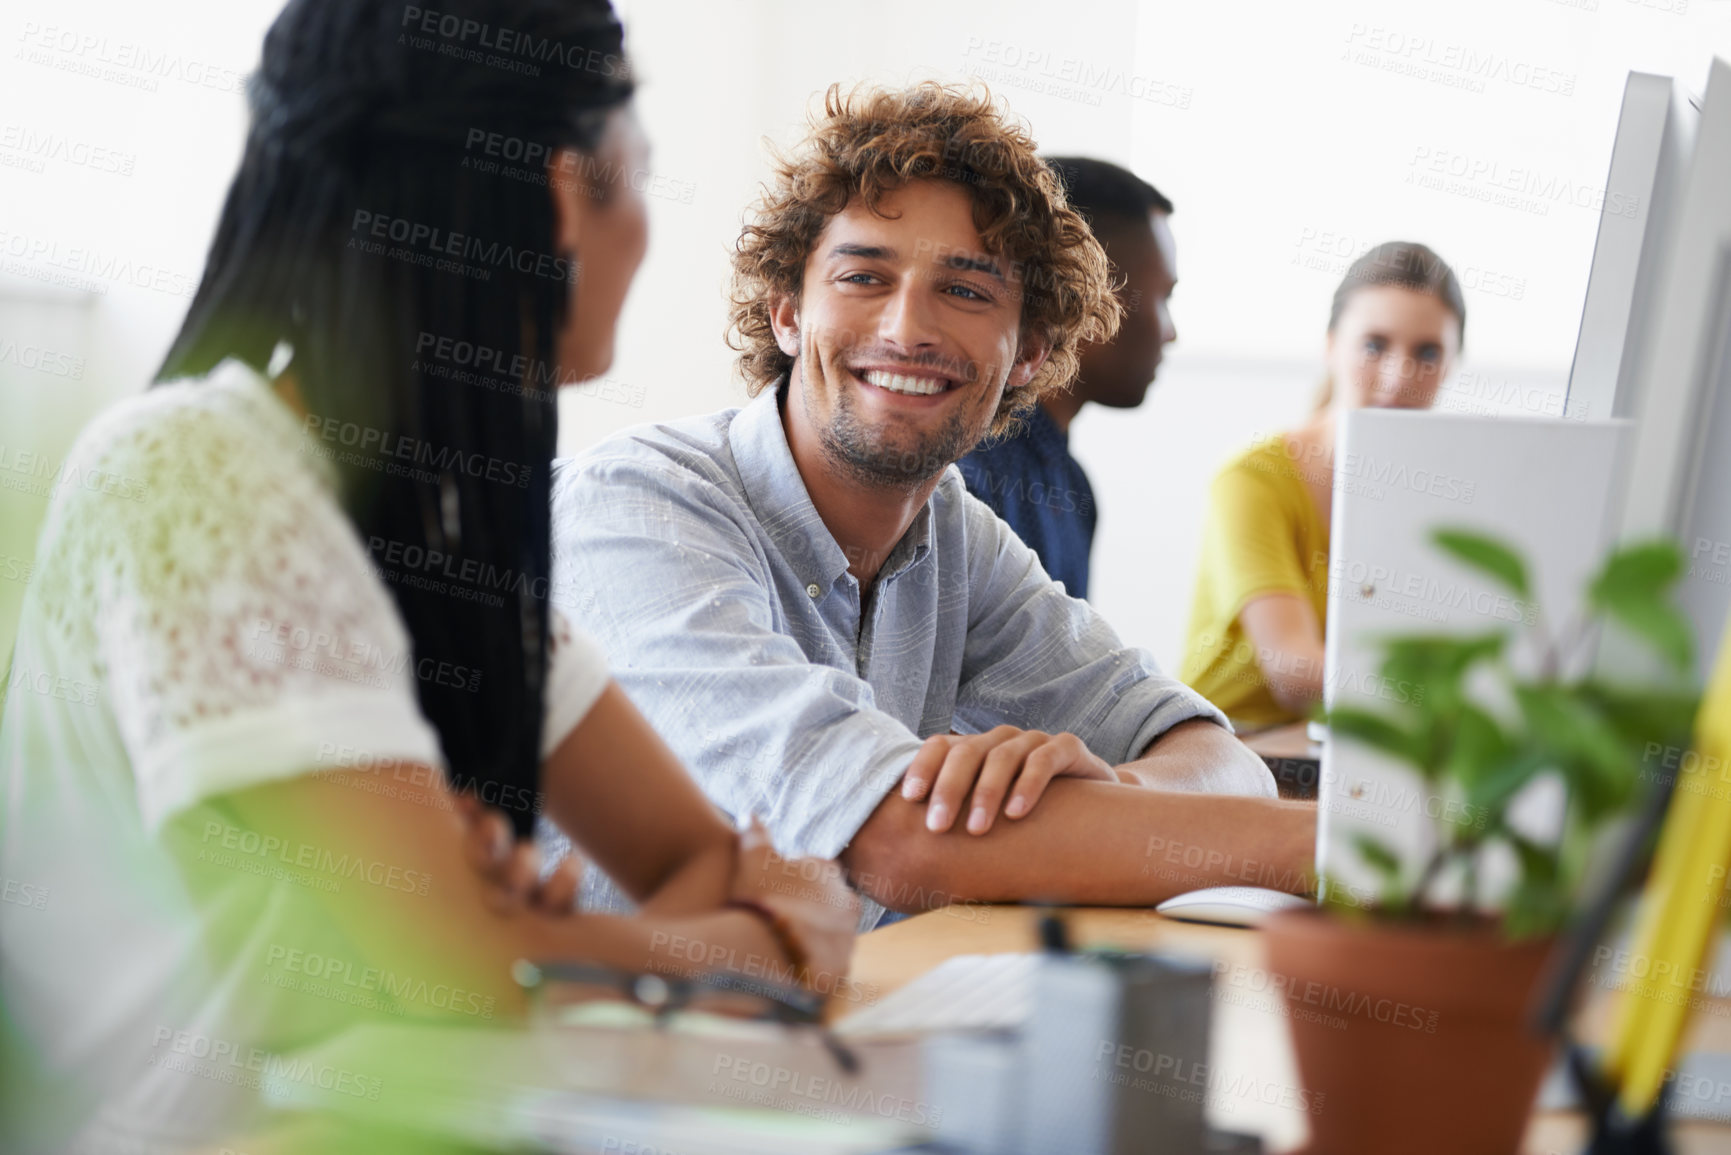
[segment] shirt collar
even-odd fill
[[[848,569],[848,558],[818,514],[794,460],[783,425],[779,397],[785,382],[761,393],[736,414],[729,428],[729,441],[745,495],[757,519],[802,581],[826,592]],[[923,559],[930,550],[932,502],[929,498],[889,555],[879,573],[879,585]]]
[[[828,530],[811,501],[788,444],[778,402],[779,386],[764,390],[735,416],[729,427],[729,441],[747,500],[760,523],[804,584],[815,584],[825,593],[848,568],[847,558]]]
[[[934,494],[921,508],[907,530],[890,553],[879,573],[877,582],[880,586],[893,579],[905,570],[919,563],[929,553],[931,540],[932,506],[936,493],[934,489]]]

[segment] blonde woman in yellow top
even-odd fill
[[[1211,488],[1198,577],[1181,677],[1241,725],[1258,729],[1302,719],[1322,696],[1329,537],[1337,418],[1342,411],[1359,407],[1429,408],[1460,350],[1466,317],[1461,288],[1453,271],[1429,247],[1411,242],[1388,242],[1371,249],[1351,265],[1334,295],[1325,346],[1326,379],[1314,413],[1304,426],[1256,441],[1216,476]]]

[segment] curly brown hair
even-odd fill
[[[875,213],[884,196],[916,180],[947,180],[960,184],[971,196],[975,224],[986,250],[1021,272],[1022,331],[1050,342],[1050,357],[1025,387],[1006,389],[988,435],[1002,435],[1043,396],[1068,387],[1076,376],[1082,344],[1111,339],[1122,317],[1105,252],[1082,217],[1069,206],[1060,179],[1037,154],[1031,135],[984,90],[929,81],[904,89],[829,87],[823,115],[791,155],[776,154],[773,174],[742,233],[733,255],[728,344],[740,353],[739,363],[749,394],[756,395],[788,375],[793,359],[777,345],[770,318],[772,300],[785,296],[798,300],[808,255],[827,222],[857,197]]]

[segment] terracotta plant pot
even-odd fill
[[[1265,925],[1269,972],[1282,980],[1300,1079],[1319,1106],[1309,1118],[1316,1155],[1501,1155],[1518,1152],[1538,1088],[1554,1051],[1554,1042],[1533,1033],[1529,1016],[1554,939],[1505,943],[1492,923],[1354,924],[1314,909],[1281,912]]]

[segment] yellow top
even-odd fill
[[[1320,623],[1325,622],[1329,547],[1328,531],[1304,483],[1304,469],[1323,469],[1291,459],[1281,435],[1259,441],[1224,467],[1212,483],[1204,528],[1200,566],[1180,677],[1239,724],[1260,727],[1302,720],[1277,702],[1264,679],[1258,658],[1239,618],[1244,607],[1258,596],[1287,592],[1308,598]]]

